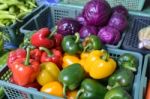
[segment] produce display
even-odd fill
[[[1,12],[0,21],[0,27],[4,26],[8,26],[16,22],[17,21],[22,21],[22,19],[23,17],[31,12],[32,12],[32,10],[36,7],[36,3],[35,0],[0,0],[0,14]]]
[[[34,88],[35,91],[62,98],[69,99],[130,99],[134,98],[132,93],[135,76],[138,70],[139,63],[137,59],[133,54],[129,53],[124,53],[118,56],[114,57],[110,55],[107,49],[106,44],[117,45],[121,39],[123,32],[127,29],[128,25],[128,12],[126,8],[121,5],[111,8],[109,4],[104,0],[91,0],[86,3],[81,13],[76,18],[72,18],[66,17],[61,19],[55,24],[56,26],[51,29],[47,27],[43,27],[37,30],[24,34],[23,39],[19,41],[23,42],[18,46],[4,49],[5,44],[9,43],[12,41],[16,41],[13,35],[0,32],[0,50],[2,53],[0,59],[0,68],[7,65],[8,68],[11,73],[8,83],[10,83],[26,88]],[[0,21],[0,26],[7,26],[17,21],[21,21],[24,15],[31,12],[36,6],[35,1],[33,0],[0,0],[0,13],[4,13],[7,17],[3,17]],[[149,49],[149,26],[139,31],[139,38],[140,42],[139,47]],[[2,88],[0,86],[0,94],[3,94]]]

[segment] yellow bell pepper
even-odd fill
[[[43,86],[44,85],[52,81],[57,81],[58,80],[58,76],[60,72],[60,71],[56,64],[55,64],[51,62],[45,62],[40,65],[41,66],[41,70],[38,76],[37,77],[37,82],[41,85]]]
[[[57,81],[52,81],[54,82],[50,82],[43,86],[40,91],[46,93],[50,94],[51,95],[60,96],[58,97],[63,97],[63,87],[61,83]]]
[[[78,57],[74,55],[70,55],[65,53],[63,57],[63,63],[62,67],[65,68],[70,65],[75,63],[79,63],[80,59]]]
[[[96,50],[92,51],[89,55],[89,56],[86,60],[86,71],[89,73],[90,77],[94,78],[95,79],[100,79],[105,78],[109,76],[115,71],[116,67],[116,62],[111,58],[109,56],[108,52],[107,52],[103,50]]]

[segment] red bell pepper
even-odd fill
[[[61,43],[63,39],[63,35],[61,34],[55,34],[53,37],[55,44],[54,48],[58,50],[62,51]]]
[[[40,71],[40,65],[38,61],[31,59],[30,58],[30,50],[31,49],[27,48],[27,53],[26,58],[21,58],[17,59],[12,63],[12,67],[11,68],[14,80],[16,83],[17,84],[21,86],[24,86],[33,82],[34,82],[37,76]]]
[[[26,56],[26,51],[24,49],[20,48],[18,49],[17,49],[13,51],[10,52],[8,56],[7,64],[9,68],[10,70],[12,66],[12,64],[16,59],[22,58],[25,58]]]
[[[34,49],[30,51],[30,55],[31,59],[33,59],[40,62],[41,57],[42,53],[39,49]]]
[[[54,45],[54,41],[52,39],[48,39],[52,36],[49,34],[51,34],[50,30],[47,28],[42,28],[39,30],[31,36],[31,44],[36,47],[38,47],[42,46],[48,48],[52,48]]]
[[[41,62],[52,62],[56,64],[59,68],[60,69],[62,69],[62,54],[59,50],[53,49],[51,50],[53,51],[48,50],[47,48],[41,47],[39,49],[44,51],[42,54],[41,58]]]

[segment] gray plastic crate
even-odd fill
[[[9,79],[12,74],[9,70],[7,66],[1,73],[0,71],[0,86],[4,87],[5,94],[6,94],[9,99],[44,99],[42,98],[47,99],[59,99],[61,98],[57,97],[43,93],[40,92],[32,88],[26,88],[10,83],[9,84]],[[116,49],[112,49],[108,48],[108,51],[111,57],[115,59],[116,59],[121,55],[125,53],[130,53],[134,55],[138,60],[138,64],[139,64],[137,68],[137,72],[135,74],[133,86],[131,92],[131,96],[132,94],[133,99],[139,99],[139,89],[141,73],[142,65],[143,56],[139,53],[128,51]]]
[[[145,99],[146,90],[147,86],[148,77],[150,77],[150,65],[149,67],[150,63],[150,54],[147,54],[145,57],[143,67],[141,78],[140,88],[139,99]]]
[[[43,27],[47,27],[51,28],[54,27],[58,20],[62,19],[60,18],[69,17],[74,18],[78,16],[81,12],[83,8],[84,7],[79,6],[75,6],[63,4],[55,4],[57,5],[52,5],[46,8],[37,15],[35,16],[20,28],[20,30],[22,33],[26,33],[30,32],[34,30],[37,30]],[[119,44],[114,45],[106,44],[107,47],[112,48],[119,48],[121,46],[123,39],[125,35],[125,31],[122,35],[121,40],[117,43]]]

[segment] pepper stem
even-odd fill
[[[113,86],[109,86],[108,84],[107,88],[108,90],[112,90],[110,89],[120,86],[120,85],[117,81]]]
[[[57,30],[57,26],[56,25],[53,29],[53,30],[49,36],[48,38],[50,38],[55,34]]]
[[[80,95],[84,92],[84,89],[81,89],[77,92],[76,99],[79,99]]]
[[[27,53],[26,58],[24,63],[25,65],[29,65],[30,55],[30,48],[28,46],[26,50],[27,50]]]
[[[127,63],[124,63],[123,67],[135,72],[136,70],[136,68],[135,67],[131,67],[131,65],[130,64],[126,62]]]
[[[67,96],[66,95],[67,85],[65,84],[63,84],[64,88],[63,86],[63,95],[65,99],[66,99]]]
[[[78,42],[80,38],[80,37],[79,33],[75,33],[76,38],[75,43],[79,43]]]
[[[48,51],[50,50],[44,47],[39,47],[39,50],[42,50],[46,52],[49,57],[50,57],[54,54],[50,51]]]
[[[91,45],[90,43],[88,44],[84,47],[83,52],[86,52],[89,47],[90,49]]]
[[[110,56],[108,52],[104,51],[104,55],[101,57],[104,61],[108,61],[108,60]]]

